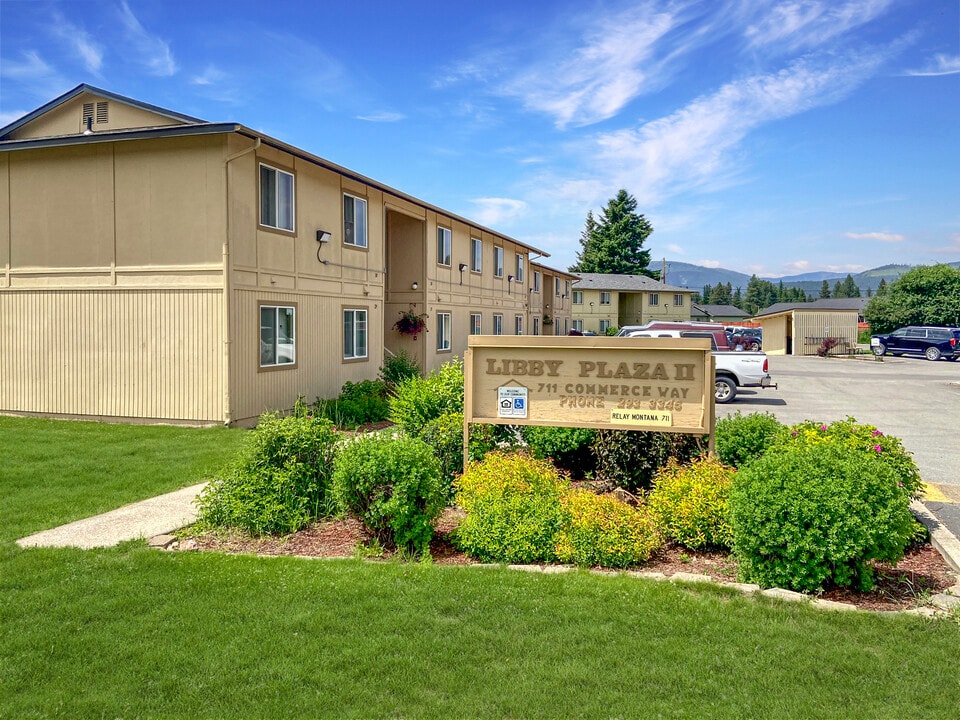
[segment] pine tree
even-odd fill
[[[840,298],[847,297],[844,293],[844,287],[840,281],[837,281],[834,285],[832,293],[832,297],[836,298]]]
[[[881,278],[877,288],[876,295],[880,296],[886,294],[887,288],[887,284],[884,278]]]
[[[658,279],[659,273],[649,269],[650,250],[643,250],[643,243],[653,230],[652,226],[644,216],[635,212],[637,205],[636,200],[625,190],[621,189],[615,198],[611,199],[603,209],[599,222],[593,218],[592,213],[588,213],[586,225],[580,239],[582,248],[577,255],[577,263],[569,268],[571,272],[588,273],[639,274]]]
[[[829,284],[827,280],[823,280],[821,286],[819,296],[820,299],[830,299],[831,295]]]

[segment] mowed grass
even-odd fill
[[[702,587],[688,588],[629,577],[590,574],[534,575],[502,569],[161,552],[137,542],[102,550],[20,549],[5,539],[0,570],[0,717],[138,718],[463,717],[954,718],[960,716],[960,625],[953,621],[864,613],[831,613]],[[2,521],[15,514],[48,528],[39,511],[10,510],[4,473]],[[86,473],[76,481],[89,494],[101,494],[99,473]],[[69,509],[50,502],[51,515],[70,515]],[[70,504],[78,489],[65,480],[53,488],[69,487]],[[12,495],[18,503],[33,497],[21,491]],[[52,462],[46,471],[70,473]]]

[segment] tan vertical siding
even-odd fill
[[[6,339],[0,357],[0,410],[7,411],[112,418],[136,418],[196,422],[222,422],[224,374],[222,324],[223,296],[220,290],[87,290],[57,291],[5,292],[0,295],[0,335]]]
[[[849,345],[855,347],[858,333],[858,316],[856,312],[826,312],[807,311],[794,313],[794,355],[815,355],[817,350],[825,338],[832,337],[845,342]]]

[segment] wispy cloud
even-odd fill
[[[481,224],[488,226],[502,225],[523,215],[527,208],[527,203],[521,200],[505,198],[476,198],[471,201],[476,208],[472,214]]]
[[[47,100],[64,92],[70,87],[69,82],[61,76],[59,72],[35,51],[29,50],[22,53],[20,60],[13,60],[5,58],[0,59],[0,78],[27,88],[30,95]],[[29,111],[17,113],[15,119]]]
[[[695,264],[712,269],[721,268],[721,262],[716,260],[702,259],[704,260],[698,260]]]
[[[794,0],[772,3],[765,15],[745,29],[744,35],[751,47],[773,48],[780,52],[791,51],[822,45],[856,27],[870,22],[887,10],[894,0],[851,0],[844,2],[833,0]]]
[[[400,121],[406,119],[406,115],[397,112],[383,111],[378,111],[363,115],[359,115],[356,119],[364,121],[382,123],[391,123]]]
[[[61,13],[54,13],[52,31],[53,35],[68,45],[73,53],[81,59],[87,71],[99,76],[103,63],[104,50],[100,44],[94,41],[88,32],[82,28],[70,22]]]
[[[924,68],[916,70],[909,71],[905,74],[912,76],[939,76],[956,74],[960,73],[960,55],[954,56],[950,56],[943,54],[937,54]]]
[[[860,233],[846,232],[843,237],[856,240],[867,240],[888,243],[895,243],[902,242],[906,239],[904,235],[895,233],[881,232],[874,232]]]
[[[680,246],[676,244],[667,244],[667,250],[672,253],[678,255],[682,256],[686,254],[685,250]]]
[[[141,62],[145,64],[151,74],[164,77],[174,75],[178,69],[168,42],[148,32],[133,13],[125,0],[121,0],[120,7],[120,18],[126,32],[127,39],[139,54]]]
[[[808,260],[798,260],[795,261],[784,263],[784,268],[788,270],[800,273],[805,272],[810,270],[811,264]]]

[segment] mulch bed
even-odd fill
[[[877,611],[893,611],[904,610],[921,605],[924,596],[941,592],[958,580],[937,550],[928,544],[913,549],[895,566],[876,564],[876,587],[867,593],[844,589],[829,589],[820,596],[825,599],[854,604],[861,609]],[[181,543],[181,549],[194,548],[202,550],[275,556],[282,555],[327,558],[356,556],[358,546],[370,547],[375,539],[357,519],[320,521],[299,532],[283,537],[252,538],[241,534],[221,535],[210,534],[194,537]],[[736,581],[737,562],[729,553],[692,551],[675,546],[667,546],[637,570],[648,572],[659,572],[668,576],[682,572],[708,575],[721,583]],[[456,548],[450,540],[450,533],[457,525],[461,516],[457,510],[448,507],[436,524],[436,533],[430,548],[434,564],[463,565],[478,563]],[[396,553],[386,548],[378,557],[387,560]]]

